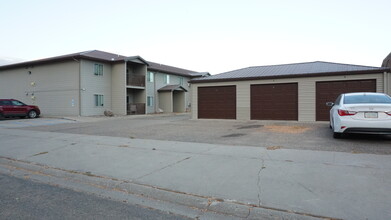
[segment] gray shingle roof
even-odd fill
[[[179,68],[162,64],[157,63],[149,61],[146,61],[149,63],[148,70],[154,71],[159,71],[167,73],[170,73],[183,76],[191,77],[192,75],[192,73],[196,73],[195,71]]]
[[[187,92],[187,90],[181,86],[179,85],[168,85],[163,87],[159,89],[158,88],[158,92],[170,91],[171,92],[175,90],[183,91]]]
[[[9,69],[26,66],[33,65],[48,63],[65,60],[69,60],[82,58],[100,61],[105,62],[115,62],[134,59],[138,59],[148,64],[148,69],[151,70],[159,71],[173,74],[178,75],[190,77],[194,77],[192,74],[198,73],[197,72],[176,67],[166,65],[148,61],[146,61],[142,58],[140,56],[128,57],[121,55],[106,52],[97,50],[86,51],[59,56],[36,60],[0,66],[0,70]]]
[[[300,63],[290,64],[274,65],[262,66],[257,66],[240,69],[206,77],[202,78],[198,78],[191,81],[193,83],[205,82],[212,81],[226,81],[239,80],[265,78],[284,78],[297,77],[311,75],[327,75],[333,73],[344,73],[367,72],[376,72],[389,71],[391,68],[381,67],[375,67],[355,65],[335,63],[317,61],[315,62]]]

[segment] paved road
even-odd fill
[[[130,219],[134,220],[155,219],[180,220],[189,219],[184,217],[155,210],[148,208],[102,198],[97,196],[81,192],[77,192],[70,190],[31,181],[27,179],[20,179],[8,175],[0,174],[0,219],[37,219],[41,220],[46,219]]]
[[[71,120],[56,118],[42,118],[28,119],[8,118],[0,118],[0,128],[21,128],[39,126],[48,126],[62,124],[75,123],[75,121]]]
[[[313,219],[327,217],[350,219],[391,219],[391,191],[391,155],[358,154],[334,152],[255,147],[152,140],[57,133],[14,129],[0,129],[0,171],[8,172],[15,163],[25,164],[21,167],[16,167],[10,172],[15,172],[35,166],[30,175],[40,174],[44,179],[52,176],[45,172],[65,172],[65,178],[76,173],[79,181],[91,176],[96,181],[110,180],[111,190],[146,195],[162,200],[197,208],[198,212],[202,210],[210,210],[245,218],[249,216],[257,219],[261,214],[277,218],[282,216],[286,219],[302,219],[309,216]],[[107,185],[103,184],[97,188],[105,194]],[[63,178],[58,184],[67,180]],[[197,213],[192,216],[201,215]]]
[[[59,132],[63,133],[95,135],[145,139],[177,141],[200,143],[221,144],[227,145],[265,147],[278,147],[284,149],[292,149],[357,153],[384,154],[391,154],[391,136],[356,135],[352,135],[340,140],[333,139],[331,131],[328,126],[328,123],[308,123],[286,122],[254,121],[214,120],[189,120],[190,116],[187,114],[181,114],[177,115],[171,115],[157,116],[151,115],[143,117],[127,117],[115,118],[108,120],[84,123],[65,123],[48,126],[31,127],[25,128],[30,130]]]

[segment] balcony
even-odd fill
[[[145,114],[145,103],[130,103],[128,104],[127,105],[127,113],[128,115],[139,114]]]
[[[145,75],[127,75],[127,85],[130,86],[145,87]]]

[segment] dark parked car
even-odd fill
[[[28,105],[27,105],[20,101],[13,99],[0,99],[0,117],[24,117],[35,118],[39,116],[40,114],[40,110],[38,106]]]

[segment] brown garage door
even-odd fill
[[[329,121],[329,113],[330,107],[326,106],[325,102],[334,102],[339,95],[343,93],[356,92],[376,92],[376,80],[375,79],[371,80],[364,80],[342,81],[320,82],[316,82],[316,121]]]
[[[251,85],[251,119],[258,120],[298,120],[298,83],[290,83],[288,84],[273,84]]]
[[[198,87],[198,118],[213,119],[236,119],[236,86],[216,86],[212,87]]]

